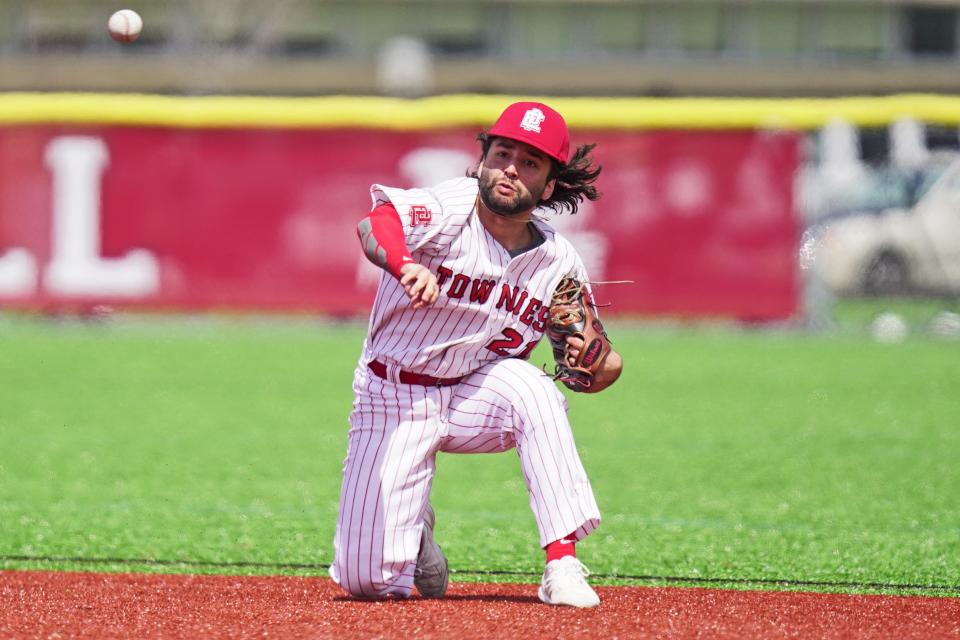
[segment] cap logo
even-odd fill
[[[546,119],[544,114],[539,108],[531,108],[525,112],[519,126],[524,130],[539,133],[541,133],[541,123]]]

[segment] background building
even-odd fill
[[[721,95],[794,96],[917,91],[952,92],[960,90],[958,40],[960,4],[957,0],[713,0],[693,1],[633,0],[412,0],[226,0],[130,2],[128,6],[140,12],[146,24],[141,40],[123,47],[103,37],[106,18],[119,5],[103,0],[3,0],[0,4],[0,90],[96,90],[295,94],[460,93],[547,93],[555,95]],[[384,79],[410,73],[403,89]]]

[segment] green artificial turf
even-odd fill
[[[614,324],[610,331],[627,364],[618,384],[599,395],[568,395],[576,438],[605,520],[600,529],[577,547],[599,584],[661,584],[959,596],[960,586],[960,343],[914,336],[899,344],[877,344],[861,333],[828,337],[786,332]],[[323,575],[330,558],[353,377],[365,327],[355,324],[239,319],[130,319],[105,323],[41,322],[9,316],[0,319],[0,568],[27,568]],[[538,581],[543,559],[515,453],[469,456],[441,455],[432,497],[438,515],[437,538],[449,556],[455,580]],[[550,358],[543,345],[532,357],[537,365]]]

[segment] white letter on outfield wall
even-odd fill
[[[159,268],[156,258],[150,252],[140,249],[132,251],[121,258],[102,258],[100,254],[100,192],[101,178],[109,161],[107,148],[101,139],[88,137],[59,137],[50,142],[46,151],[46,162],[53,175],[53,209],[52,258],[44,277],[45,288],[51,293],[63,295],[144,296],[156,292],[159,286]]]
[[[27,250],[20,248],[13,248],[0,255],[0,296],[21,296],[34,294],[37,281],[37,269],[36,260]]]

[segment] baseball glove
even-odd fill
[[[546,332],[551,344],[556,367],[554,379],[560,381],[571,390],[579,392],[588,390],[592,384],[594,376],[612,350],[611,344],[599,319],[589,290],[585,284],[572,277],[565,277],[559,284],[550,302],[549,317]],[[566,340],[570,335],[583,339],[583,346],[575,356]]]

